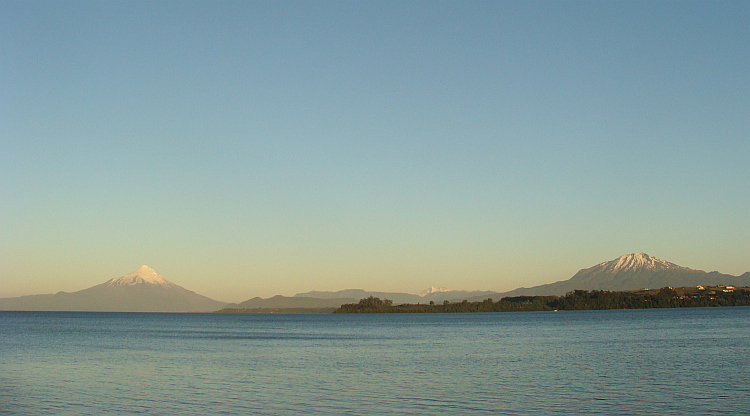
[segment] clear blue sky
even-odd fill
[[[750,2],[627,1],[273,2],[4,1],[0,3],[0,297],[78,290],[130,272],[146,263],[170,281],[219,300],[240,301],[256,296],[354,288],[415,293],[434,285],[471,290],[507,290],[567,279],[578,270],[632,252],[643,252],[691,268],[740,274],[750,269]]]

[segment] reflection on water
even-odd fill
[[[747,413],[746,403],[750,403],[748,352],[750,348],[750,308],[705,308],[673,310],[594,311],[543,313],[372,315],[279,315],[68,313],[0,312],[0,414],[27,415],[173,414],[190,415],[246,414],[412,414],[511,415],[554,414],[723,415]]]

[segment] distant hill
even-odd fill
[[[496,293],[491,291],[472,291],[450,290],[443,288],[433,288],[423,291],[423,295],[412,294],[396,292],[383,292],[367,291],[359,289],[350,289],[333,292],[327,291],[313,291],[294,295],[295,298],[310,298],[339,300],[348,299],[354,299],[359,300],[370,296],[392,300],[394,304],[400,304],[409,303],[411,304],[435,302],[443,302],[444,300],[457,301],[474,297],[479,297]],[[349,300],[340,304],[351,303]]]
[[[224,308],[241,309],[279,309],[302,308],[337,308],[343,304],[355,302],[359,300],[354,298],[331,298],[327,299],[323,298],[297,297],[287,297],[279,295],[265,299],[258,297],[253,298],[238,304],[228,304]]]
[[[666,287],[682,287],[702,285],[719,285],[750,286],[750,271],[738,276],[723,274],[715,271],[709,272],[687,268],[641,253],[633,253],[581,270],[568,280],[527,288],[521,288],[506,292],[493,294],[492,298],[498,301],[501,297],[528,295],[526,296],[556,295],[560,296],[577,289],[584,290],[595,290],[618,291],[635,290],[647,288],[654,289]],[[482,300],[481,297],[473,297],[469,301]]]
[[[60,291],[56,294],[27,296],[0,299],[0,310],[53,311],[93,311],[116,312],[207,312],[221,309],[226,304],[195,293],[165,279],[149,267],[144,265],[132,273],[80,291],[69,293]]]

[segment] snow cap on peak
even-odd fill
[[[631,253],[633,254],[624,255],[618,258],[618,265],[626,267],[628,266],[645,265],[651,265],[655,261],[660,259],[652,258],[646,253]]]
[[[108,282],[108,285],[127,285],[146,284],[166,286],[172,286],[173,284],[165,279],[148,266],[147,265],[143,265],[133,272],[119,278],[113,279]]]
[[[439,287],[431,287],[419,293],[419,296],[424,297],[433,293],[437,293],[450,292],[451,290],[441,286],[437,286]]]
[[[681,267],[672,263],[653,257],[652,257],[645,253],[633,253],[621,256],[613,260],[601,263],[598,267],[609,272],[615,273],[629,271],[634,271],[642,269],[647,269],[658,270],[679,268]]]

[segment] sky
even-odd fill
[[[148,265],[169,281],[218,300],[230,302],[318,290],[358,289],[414,293],[435,285],[461,290],[508,290],[568,279],[579,270],[632,252],[642,252],[689,268],[740,275],[750,268],[750,1],[300,1],[4,1],[0,3],[0,297],[82,290]]]

